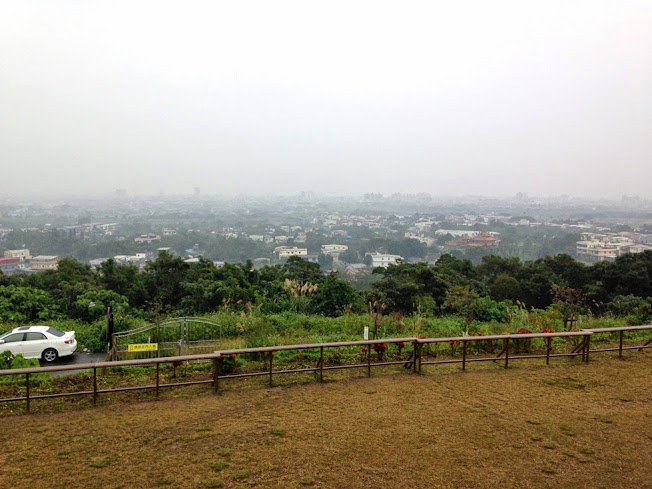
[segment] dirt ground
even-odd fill
[[[313,381],[272,388],[228,388],[217,396],[207,387],[175,397],[167,392],[160,401],[114,398],[100,406],[0,417],[0,488],[151,488],[265,487],[384,488],[652,488],[652,354],[635,352],[620,360],[609,355],[594,355],[588,365],[569,361],[547,366],[526,362],[506,370],[490,366],[466,371],[429,367],[420,375],[388,370],[369,379],[361,372],[320,384]]]

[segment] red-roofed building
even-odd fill
[[[457,239],[444,243],[448,246],[462,248],[489,248],[497,246],[499,242],[498,238],[493,237],[491,233],[483,231],[473,236],[461,236]]]
[[[4,257],[0,259],[0,271],[5,275],[12,275],[18,271],[20,264],[21,260],[19,258],[11,257]]]

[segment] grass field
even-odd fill
[[[534,363],[521,363],[505,371],[495,366],[475,367],[464,373],[452,368],[428,368],[422,376],[388,371],[368,379],[349,372],[324,384],[310,382],[272,388],[249,388],[234,380],[221,395],[210,394],[208,389],[167,391],[161,401],[124,401],[117,395],[104,405],[67,411],[0,416],[0,488],[31,487],[101,488],[312,487],[355,488],[411,487],[474,488],[652,488],[652,355],[636,352],[621,360],[609,355],[594,355],[588,365],[566,360],[547,367]]]

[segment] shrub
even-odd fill
[[[616,316],[621,317],[627,316],[633,314],[635,310],[646,304],[650,305],[645,299],[632,295],[617,295],[607,305],[607,310]]]
[[[21,354],[14,356],[9,351],[0,352],[0,370],[9,369],[16,369],[40,367],[39,362],[37,358],[25,359]],[[44,382],[48,382],[52,379],[48,373],[41,373],[37,374],[30,374],[30,384],[38,385]],[[25,382],[25,375],[10,375],[0,377],[0,383],[15,383],[19,384]]]

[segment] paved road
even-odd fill
[[[40,360],[41,367],[48,366],[70,365],[93,363],[104,361],[106,355],[103,354],[76,352],[75,354],[57,359],[54,363],[50,363]],[[84,370],[80,369],[78,370],[70,370],[58,372],[52,372],[51,375],[56,376],[68,375],[81,372]]]

